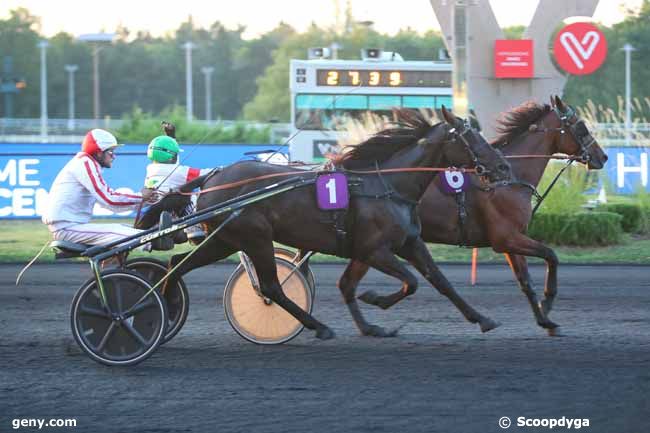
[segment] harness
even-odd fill
[[[418,202],[405,197],[393,188],[391,184],[381,173],[412,172],[435,172],[444,171],[449,168],[439,168],[423,167],[380,169],[379,163],[375,160],[375,169],[366,171],[348,170],[338,168],[310,173],[316,175],[325,173],[340,172],[346,175],[348,185],[351,197],[369,198],[379,200],[386,199],[407,206],[411,225],[418,228],[412,236],[419,234],[420,223],[416,213]],[[344,257],[350,257],[352,240],[350,234],[354,225],[354,216],[346,209],[329,210],[323,222],[333,225],[336,236],[336,245],[337,255]],[[474,172],[480,176],[487,176],[490,172],[481,162],[464,135],[471,131],[470,125],[466,122],[458,125],[459,132],[455,127],[447,130],[453,141],[459,140],[465,147],[475,168],[471,169],[454,169],[465,172]],[[296,171],[267,174],[243,180],[202,189],[198,194],[203,194],[207,192],[227,189],[245,185],[252,182],[291,175],[296,175]],[[375,174],[379,180],[381,191],[369,191],[363,187],[363,179],[359,177],[348,177],[349,174]],[[196,194],[190,190],[200,186],[219,171],[215,171],[196,179],[191,183],[184,186],[178,193],[182,195]]]
[[[505,158],[528,158],[539,157],[553,159],[566,159],[567,163],[555,176],[544,192],[540,194],[536,187],[528,182],[517,179],[512,179],[490,183],[486,187],[474,186],[484,192],[489,192],[499,187],[512,186],[520,186],[529,189],[536,202],[531,215],[531,221],[542,204],[563,173],[576,161],[586,163],[590,161],[589,149],[596,141],[586,127],[584,120],[577,118],[575,110],[567,105],[567,111],[563,113],[555,106],[553,110],[561,121],[560,128],[539,127],[535,124],[531,125],[530,132],[546,133],[551,132],[560,132],[563,141],[568,130],[574,140],[580,147],[579,156],[571,155],[567,157],[557,157],[550,155],[527,155],[509,156]],[[455,199],[458,207],[459,229],[459,247],[467,247],[467,234],[465,228],[467,213],[465,202],[466,196],[464,191],[455,192]],[[572,118],[577,120],[571,124]]]

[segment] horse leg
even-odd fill
[[[525,235],[520,233],[516,235],[508,234],[506,242],[492,242],[493,249],[497,252],[537,257],[542,258],[547,263],[547,269],[544,293],[545,297],[540,303],[541,310],[546,316],[551,311],[552,305],[557,293],[557,270],[559,262],[554,251],[540,242],[532,239]]]
[[[536,294],[533,288],[530,276],[528,270],[527,262],[525,256],[511,253],[505,253],[505,256],[517,280],[522,291],[526,295],[538,325],[548,330],[555,329],[558,325],[549,320],[547,316],[538,303]]]
[[[540,307],[546,316],[549,314],[552,308],[553,302],[557,293],[557,272],[559,261],[554,251],[542,244],[541,245],[544,249],[544,259],[547,264],[547,269],[545,281],[544,298],[540,303]]]
[[[343,274],[338,282],[338,286],[355,323],[362,335],[380,337],[391,337],[396,335],[397,330],[391,331],[387,331],[383,328],[378,326],[369,324],[363,316],[355,297],[355,293],[359,282],[367,272],[369,267],[360,261],[352,260],[348,264]]]
[[[247,243],[246,247],[244,251],[250,258],[255,268],[261,288],[262,294],[277,304],[299,321],[307,328],[316,331],[316,337],[320,339],[329,339],[334,337],[334,332],[328,327],[317,320],[312,316],[301,308],[285,295],[277,276],[277,271],[272,240],[260,236],[251,242]]]
[[[414,241],[405,246],[399,253],[400,256],[407,260],[443,295],[447,297],[451,301],[470,323],[479,323],[482,332],[487,332],[501,325],[493,320],[480,314],[463,299],[455,290],[451,284],[441,272],[433,260],[423,240],[419,237]]]
[[[364,262],[376,269],[384,273],[399,279],[403,282],[402,288],[398,291],[388,295],[382,296],[371,290],[363,293],[357,298],[366,303],[378,306],[383,309],[389,308],[406,297],[416,292],[418,283],[417,279],[397,258],[388,248],[381,248],[372,253]]]
[[[538,257],[544,259],[547,264],[547,270],[545,287],[544,291],[545,297],[539,304],[539,308],[544,317],[548,318],[548,314],[552,307],[553,302],[557,293],[557,274],[558,260],[554,251],[540,242],[534,240],[523,234],[520,233],[516,235],[508,234],[507,240],[502,243],[492,241],[493,249],[497,252],[507,253],[511,255],[517,254],[517,255]],[[551,335],[559,335],[558,325],[548,322],[556,326],[546,328]]]
[[[186,261],[179,266],[175,271],[170,274],[164,283],[161,292],[165,293],[166,288],[171,285],[175,284],[177,279],[192,270],[215,262],[227,257],[239,251],[230,245],[214,237],[207,242]],[[170,258],[168,265],[168,272],[180,263],[183,259],[189,255],[192,251],[174,255]]]

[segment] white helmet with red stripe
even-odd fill
[[[87,133],[82,143],[82,152],[92,155],[100,151],[104,151],[121,145],[117,143],[115,136],[107,131],[100,129],[93,129]]]

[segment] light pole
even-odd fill
[[[99,43],[106,42],[112,42],[115,36],[115,33],[98,33],[94,34],[89,34],[81,35],[76,39],[83,42],[88,42],[92,43],[93,73],[93,116],[96,124],[100,116],[100,88],[99,65],[99,53],[102,48]]]
[[[68,129],[73,130],[75,126],[75,96],[74,77],[74,73],[77,71],[78,67],[77,65],[67,64],[64,67],[68,74]]]
[[[188,41],[181,46],[185,49],[186,71],[186,102],[187,120],[192,121],[193,117],[192,76],[192,61],[191,50],[195,48],[195,44]]]
[[[626,110],[625,114],[626,146],[630,145],[631,114],[631,52],[637,50],[628,43],[626,43],[622,49],[625,53],[625,96]]]
[[[470,58],[468,29],[470,28],[469,23],[468,3],[464,1],[456,1],[451,9],[452,16],[451,21],[453,23],[454,33],[452,44],[453,49],[452,95],[453,111],[455,115],[466,118],[469,113],[469,96],[468,63]]]
[[[47,74],[46,51],[49,44],[46,40],[41,40],[37,45],[40,50],[40,67],[41,71],[40,78],[40,85],[41,89],[40,93],[41,117],[41,137],[42,141],[45,141],[48,134],[47,127],[48,116],[47,105]]]
[[[201,68],[202,73],[204,74],[205,82],[205,112],[206,119],[209,123],[212,119],[212,114],[211,91],[211,76],[215,68],[211,66],[206,66]]]
[[[339,50],[343,47],[340,43],[336,42],[332,42],[330,45],[330,47],[332,55],[332,59],[336,60],[337,58],[338,60],[338,50]]]

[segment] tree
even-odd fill
[[[13,117],[37,117],[32,114],[33,107],[38,107],[40,91],[39,85],[40,75],[39,65],[40,56],[37,44],[40,38],[37,30],[40,25],[40,19],[30,14],[26,8],[19,8],[11,11],[8,19],[0,21],[0,68],[7,61],[7,57],[11,57],[12,69],[12,75],[21,77],[25,79],[27,87],[13,97]],[[4,96],[0,99],[3,105],[2,113],[5,117]],[[0,74],[4,74],[4,69],[0,69]],[[14,77],[5,77],[9,79]]]
[[[251,120],[266,121],[273,119],[288,122],[290,117],[289,70],[290,59],[305,59],[309,47],[326,47],[336,42],[342,47],[339,51],[339,58],[359,59],[361,48],[379,48],[400,53],[406,60],[433,60],[437,58],[439,48],[444,46],[441,35],[436,32],[429,32],[424,35],[420,35],[409,29],[403,30],[393,37],[381,34],[364,24],[352,24],[348,32],[338,35],[331,31],[322,29],[313,24],[304,34],[293,34],[287,38],[273,55],[273,62],[257,80],[258,91],[254,99],[244,106],[243,114],[245,118]]]
[[[243,111],[244,118],[251,120],[267,121],[272,120],[288,121],[290,110],[289,75],[289,61],[293,58],[305,58],[309,47],[324,46],[331,44],[331,36],[327,36],[324,31],[313,24],[305,33],[289,35],[273,54],[273,62],[257,80],[258,91],[253,100],[245,105]]]

